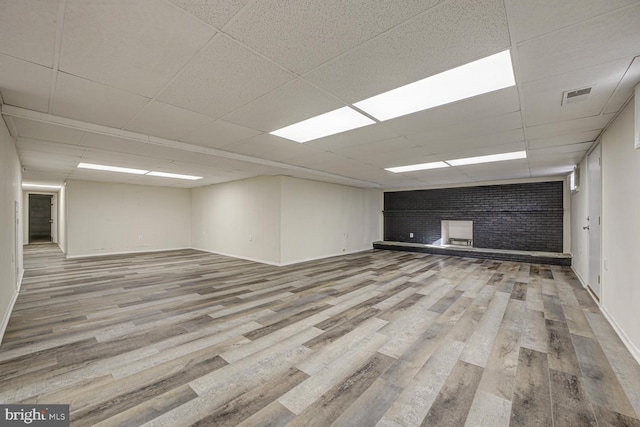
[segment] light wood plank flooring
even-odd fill
[[[0,350],[0,403],[70,403],[72,426],[181,426],[185,425],[248,426],[640,426],[640,369],[569,268],[376,250],[281,268],[190,250],[66,260],[55,245],[26,247],[24,283]]]

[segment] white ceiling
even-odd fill
[[[423,0],[355,0],[345,1],[289,0],[0,0],[0,88],[3,116],[14,139],[29,182],[60,182],[77,179],[183,187],[207,185],[261,175],[286,175],[358,186],[395,189],[568,174],[631,96],[640,78],[640,30],[640,0]],[[511,49],[517,86],[302,144],[273,136],[269,132],[506,49]],[[398,174],[390,173],[383,168],[526,149],[528,159]],[[77,169],[79,161],[204,176],[202,181],[184,181]],[[589,86],[594,88],[586,101],[561,107],[562,92]]]

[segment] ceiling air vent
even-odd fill
[[[588,99],[591,93],[593,87],[588,87],[586,88],[577,89],[563,92],[562,103],[560,104],[564,106],[564,105],[576,103],[584,101]]]

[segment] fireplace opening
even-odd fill
[[[447,220],[441,220],[441,245],[452,245],[472,247],[473,245],[473,221]]]

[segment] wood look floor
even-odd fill
[[[0,403],[70,403],[72,426],[181,426],[185,425],[258,426],[640,426],[640,369],[569,268],[379,250],[279,268],[191,250],[67,260],[53,244],[26,247],[24,283],[0,350]]]

